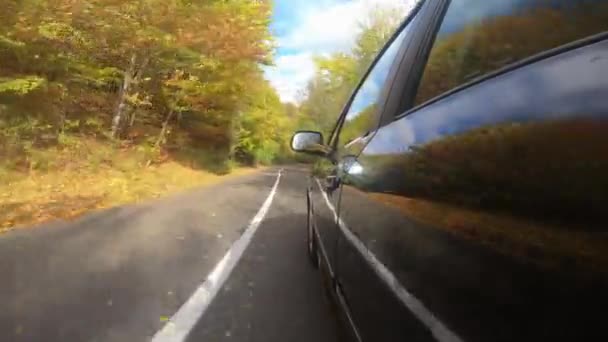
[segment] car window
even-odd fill
[[[378,60],[358,90],[349,109],[346,114],[340,135],[340,143],[344,145],[372,130],[378,122],[379,116],[379,101],[381,98],[381,92],[389,75],[389,71],[399,50],[414,23],[412,20],[398,35],[384,53]]]
[[[608,0],[511,0],[454,0],[449,6],[430,53],[414,104],[420,104],[473,79],[546,50],[558,47],[567,43],[608,30]]]

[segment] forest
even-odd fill
[[[0,0],[0,122],[0,228],[24,222],[35,222],[58,216],[71,216],[88,209],[153,197],[172,189],[184,188],[235,169],[238,165],[253,166],[293,158],[286,143],[292,130],[290,113],[263,75],[263,67],[272,64],[274,42],[269,29],[272,7],[271,1],[229,0]]]
[[[155,162],[174,147],[204,148],[210,153],[225,155],[226,161],[242,159],[251,163],[269,162],[280,153],[282,138],[280,126],[285,124],[283,108],[274,91],[263,77],[261,66],[272,63],[272,38],[269,33],[270,5],[267,1],[96,0],[78,1],[30,1],[2,0],[3,13],[0,19],[0,130],[5,169],[35,169],[45,167],[45,161],[37,158],[37,148],[57,146],[66,147],[80,137],[128,145],[138,145],[144,152],[147,165]]]

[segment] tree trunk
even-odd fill
[[[175,110],[171,109],[168,114],[163,124],[157,140],[155,146],[158,148],[161,144],[166,134],[170,121],[174,115],[174,111]]]
[[[129,115],[130,119],[129,123],[129,127],[132,127],[135,121],[136,116],[137,112],[138,111],[134,108],[130,113]]]
[[[124,75],[123,82],[122,86],[119,93],[119,97],[117,107],[115,113],[113,117],[112,124],[111,136],[114,138],[118,137],[121,129],[121,125],[123,120],[123,113],[126,106],[126,102],[125,99],[128,92],[133,79],[133,76],[135,72],[136,54],[133,54],[131,57],[129,66],[127,70]]]

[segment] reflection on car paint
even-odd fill
[[[608,277],[608,237],[605,233],[604,207],[608,200],[608,96],[608,83],[608,42],[603,41],[537,62],[470,87],[403,117],[380,129],[358,158],[358,168],[346,177],[342,195],[350,204],[341,207],[343,220],[396,276],[400,282],[466,340],[501,340],[571,338],[599,333],[595,327],[599,318],[586,311],[575,317],[559,315],[558,306],[571,312],[581,306],[588,310],[608,304],[604,294]]]

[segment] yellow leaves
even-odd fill
[[[70,43],[74,44],[78,46],[84,46],[89,45],[83,33],[68,24],[60,22],[47,22],[39,25],[38,28],[38,33],[43,37],[50,40],[55,41],[62,43]]]
[[[41,24],[38,28],[38,33],[43,37],[50,39],[65,39],[70,36],[72,31],[72,27],[66,24],[62,23],[52,22],[48,22],[50,23],[45,23]]]
[[[221,63],[221,61],[215,58],[209,56],[203,55],[202,56],[201,54],[199,63],[196,67],[202,69],[206,69],[210,71],[216,70],[220,67]]]
[[[9,220],[2,223],[2,225],[0,225],[0,234],[8,232],[14,229],[13,226],[13,222]]]
[[[93,210],[147,200],[192,187],[222,181],[225,177],[185,166],[170,160],[159,165],[146,168],[140,163],[141,153],[135,148],[115,150],[91,141],[81,141],[78,148],[92,151],[82,157],[71,148],[61,151],[61,155],[53,155],[58,159],[62,159],[64,167],[51,169],[45,173],[25,175],[13,182],[0,181],[0,234],[19,227],[28,227],[33,225],[58,219],[75,219]],[[232,175],[251,173],[255,169],[237,169]],[[98,158],[109,159],[110,166],[98,163]]]
[[[125,95],[125,100],[132,105],[136,107],[148,107],[152,106],[151,100],[149,95],[140,94],[139,92],[134,92],[136,93]]]

